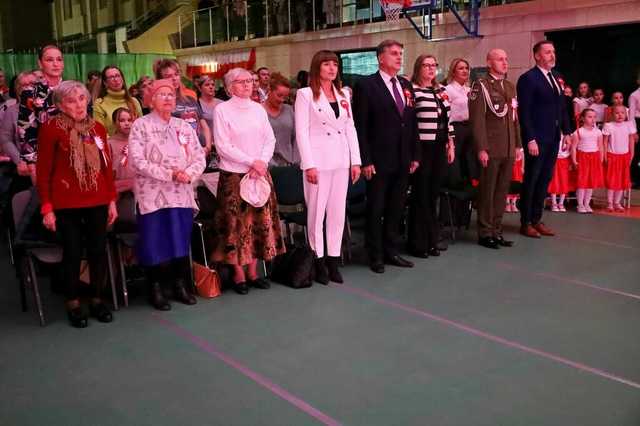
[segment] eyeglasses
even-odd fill
[[[426,63],[428,64],[422,64],[422,67],[429,68],[436,68],[440,65],[436,63],[434,64]]]
[[[254,81],[251,77],[251,79],[238,80],[234,80],[233,83],[249,85],[250,83],[251,85],[255,82]]]
[[[115,80],[122,79],[122,76],[120,75],[114,75],[110,76],[106,76],[105,79],[108,80]]]
[[[176,95],[173,93],[160,93],[156,95],[159,99],[164,100],[171,100],[176,98]]]

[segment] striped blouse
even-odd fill
[[[448,129],[449,137],[454,138],[454,130],[452,125],[449,120],[450,112],[450,104],[443,85],[437,88],[424,88],[414,85],[415,99],[415,107],[418,125],[419,137],[421,141],[435,141],[438,127],[439,117],[445,113],[446,123]],[[443,112],[437,100],[436,95],[441,100],[441,104],[445,107]]]

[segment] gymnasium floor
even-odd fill
[[[40,329],[34,312],[20,313],[15,283],[6,256],[1,260],[0,320],[0,425],[335,425],[581,425],[640,425],[640,220],[575,213],[546,216],[547,223],[560,232],[557,237],[532,240],[515,235],[518,215],[507,216],[508,229],[517,246],[496,252],[475,246],[473,228],[440,258],[419,261],[412,271],[388,267],[386,275],[374,275],[364,266],[361,250],[356,250],[356,262],[343,270],[347,285],[294,290],[275,285],[270,291],[253,290],[247,297],[228,292],[214,300],[200,300],[194,308],[176,304],[171,312],[157,313],[147,307],[143,298],[137,298],[129,308],[118,311],[111,326],[91,322],[89,329],[77,330],[67,326],[59,296],[45,296],[49,325]]]

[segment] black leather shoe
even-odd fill
[[[258,278],[254,280],[250,280],[248,283],[249,286],[260,289],[269,289],[270,287],[270,283],[266,280],[262,278]]]
[[[96,318],[99,322],[104,323],[109,323],[113,321],[113,315],[107,306],[103,303],[96,304],[89,304],[89,310],[90,316]]]
[[[241,283],[235,283],[233,286],[233,288],[235,292],[241,295],[245,295],[249,293],[249,288],[245,281]]]
[[[196,305],[197,301],[194,295],[187,290],[185,281],[182,278],[176,281],[174,288],[174,299],[184,304],[189,305]]]
[[[426,251],[416,250],[410,249],[409,251],[408,249],[408,254],[413,257],[419,258],[426,259],[429,257],[429,253]]]
[[[437,243],[436,247],[439,251],[444,252],[442,251],[447,251],[448,247],[448,245],[447,241],[441,241]]]
[[[88,325],[88,318],[86,314],[81,307],[77,307],[67,311],[67,315],[71,325],[76,328],[86,328]]]
[[[370,264],[370,268],[374,273],[378,273],[381,274],[385,272],[385,267],[383,263],[378,261],[372,261]]]
[[[431,256],[437,257],[440,256],[440,251],[437,247],[433,247],[429,249],[428,254]]]
[[[415,265],[413,263],[405,259],[398,255],[393,255],[395,256],[387,256],[385,259],[385,263],[395,266],[400,267],[407,268],[411,268]]]
[[[513,241],[506,240],[501,236],[500,236],[496,238],[495,239],[500,246],[505,247],[511,247],[515,244],[514,243]]]
[[[171,310],[171,305],[165,297],[161,288],[160,283],[155,282],[150,285],[150,289],[149,300],[151,305],[156,309],[162,311],[167,311]]]
[[[493,249],[497,249],[501,248],[497,240],[492,237],[481,237],[483,238],[479,238],[478,243],[480,245],[487,248]]]
[[[325,285],[329,285],[329,275],[325,261],[324,257],[316,257],[314,261],[315,277],[315,281],[321,284]]]
[[[336,283],[343,284],[344,280],[339,270],[340,257],[332,257],[328,256],[326,264],[327,266],[328,274],[330,281]]]

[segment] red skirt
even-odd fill
[[[600,152],[589,152],[577,151],[578,171],[577,188],[582,189],[594,189],[604,187],[603,167],[600,157]]]
[[[630,157],[629,153],[625,154],[621,154],[607,153],[606,176],[606,188],[612,190],[626,190],[631,187],[630,170]]]
[[[570,178],[570,171],[569,171],[571,159],[569,158],[558,158],[555,165],[552,178],[547,191],[551,194],[567,194],[575,189],[574,186],[575,182],[572,182]]]
[[[512,170],[512,176],[511,181],[515,182],[519,182],[522,183],[523,181],[523,160],[521,159],[519,160],[514,162],[514,164]]]

